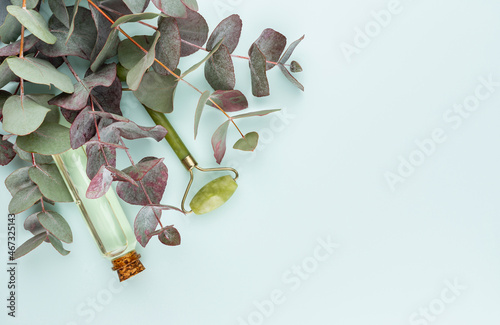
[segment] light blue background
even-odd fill
[[[293,324],[344,325],[378,324],[444,325],[493,324],[500,323],[500,200],[500,144],[500,87],[494,86],[491,94],[459,127],[446,121],[442,114],[474,96],[481,77],[500,82],[500,2],[489,0],[399,1],[399,13],[348,62],[340,49],[343,43],[353,44],[357,28],[363,30],[377,20],[371,14],[387,8],[390,1],[364,1],[199,0],[200,10],[212,28],[227,15],[238,12],[244,23],[241,41],[235,53],[243,56],[264,28],[271,27],[285,34],[291,42],[306,33],[306,38],[292,57],[301,63],[305,71],[296,75],[307,89],[303,94],[288,82],[276,68],[268,72],[272,96],[260,99],[249,97],[252,110],[284,108],[288,117],[281,119],[277,115],[240,121],[243,132],[260,131],[262,144],[252,155],[229,150],[223,164],[236,165],[241,173],[238,190],[229,203],[213,214],[202,216],[164,215],[165,224],[174,223],[182,233],[182,246],[169,249],[153,239],[147,249],[139,249],[146,271],[124,285],[118,284],[108,262],[100,257],[74,205],[58,203],[58,209],[72,225],[75,239],[69,256],[61,257],[47,244],[19,261],[18,318],[8,318],[2,306],[1,319],[9,324],[61,324],[65,325],[155,322],[179,325]],[[171,120],[201,165],[214,166],[209,137],[224,118],[217,112],[205,110],[197,142],[193,141],[192,122],[198,94],[180,84]],[[188,176],[165,143],[143,140],[129,143],[136,161],[147,154],[165,158],[170,174],[163,204],[178,204]],[[392,190],[384,177],[387,172],[397,173],[400,156],[407,160],[418,147],[415,141],[430,139],[435,129],[441,129],[446,137],[414,172]],[[123,97],[123,113],[144,126],[151,122],[130,93]],[[250,95],[248,62],[236,59],[237,88]],[[6,220],[0,223],[0,252],[6,257]],[[209,89],[200,70],[187,79],[203,89]],[[27,213],[18,216],[18,244],[30,237],[21,227]],[[5,218],[10,195],[2,185],[0,195]],[[2,180],[21,164],[17,162],[0,169]],[[6,297],[7,272],[0,272],[1,297]],[[184,70],[205,54],[199,53],[181,63]],[[330,240],[338,245],[331,253],[317,245]],[[132,222],[138,207],[124,206]],[[228,148],[238,139],[234,129],[230,130]],[[295,274],[297,265],[306,269],[302,278]],[[128,166],[122,155],[118,167]],[[134,25],[127,29],[138,33],[141,29]]]

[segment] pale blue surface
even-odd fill
[[[1,311],[2,324],[131,324],[150,322],[180,325],[304,324],[331,325],[427,325],[500,324],[500,200],[500,151],[500,87],[492,85],[490,97],[479,102],[479,108],[464,118],[449,110],[465,101],[473,103],[475,95],[485,99],[489,92],[480,78],[500,80],[500,2],[488,0],[460,1],[401,0],[390,22],[348,63],[340,48],[343,42],[353,44],[357,29],[376,28],[371,12],[386,9],[391,1],[364,1],[199,0],[200,9],[212,28],[226,15],[238,12],[244,21],[241,43],[234,53],[243,55],[264,28],[271,27],[285,34],[291,42],[306,33],[306,38],[292,57],[301,63],[305,71],[296,75],[306,88],[305,94],[294,88],[276,69],[269,71],[271,96],[263,99],[249,98],[252,109],[285,108],[288,115],[249,119],[240,123],[244,131],[260,131],[262,144],[254,154],[241,154],[230,149],[223,163],[237,166],[241,174],[238,190],[228,203],[212,215],[184,217],[169,215],[165,220],[178,226],[183,240],[181,247],[168,248],[153,240],[148,248],[140,250],[146,271],[123,287],[116,283],[108,261],[99,256],[75,207],[59,205],[74,230],[75,243],[68,246],[72,254],[63,258],[47,245],[19,261],[19,317],[13,321]],[[204,111],[197,142],[193,141],[193,118],[198,96],[190,88],[180,85],[172,122],[201,165],[214,166],[209,136],[224,119],[216,112]],[[138,141],[131,144],[135,160],[147,155],[165,156],[170,174],[164,204],[178,204],[188,176],[164,142]],[[392,189],[384,178],[387,172],[397,173],[400,158],[425,160]],[[150,121],[131,96],[125,96],[123,104],[124,114],[145,125]],[[250,94],[248,65],[245,60],[236,60],[237,88]],[[187,78],[202,89],[209,88],[200,70]],[[0,272],[1,297],[6,295],[7,272]],[[10,194],[0,187],[5,217]],[[428,143],[428,154],[420,155],[415,141]],[[300,264],[310,271],[301,278],[293,273]],[[201,52],[182,63],[184,69],[203,56]],[[16,164],[0,169],[3,179],[15,168]],[[139,208],[124,206],[132,221]],[[21,230],[17,241],[23,242],[29,235]],[[4,237],[0,238],[0,253],[6,251]],[[238,138],[233,128],[228,145]],[[0,223],[0,234],[5,234],[6,221]],[[119,161],[126,167],[125,156]]]

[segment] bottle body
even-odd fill
[[[113,265],[127,268],[131,262],[140,269],[134,275],[145,269],[137,258],[141,257],[135,253],[135,248],[137,243],[134,233],[126,216],[114,191],[111,189],[103,196],[97,199],[87,199],[86,194],[90,181],[86,173],[86,168],[87,158],[85,150],[82,146],[81,148],[74,150],[69,150],[63,153],[53,156],[55,162],[76,204],[80,210],[83,217],[102,255],[113,262]],[[118,270],[121,282],[122,279],[119,268],[112,268]],[[123,263],[124,259],[127,263]]]

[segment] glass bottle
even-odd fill
[[[86,173],[87,156],[83,146],[75,150],[69,150],[61,154],[53,155],[54,160],[76,204],[79,208],[84,219],[102,255],[111,261],[113,265],[112,269],[117,271],[120,281],[123,281],[141,272],[145,269],[139,259],[140,255],[136,253],[135,248],[137,242],[134,233],[114,191],[111,188],[103,197],[96,199],[87,199],[86,194],[90,181]]]

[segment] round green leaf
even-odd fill
[[[43,122],[50,109],[39,104],[35,101],[25,96],[22,97],[15,95],[8,98],[3,107],[3,128],[8,132],[18,135],[26,135],[36,130]]]
[[[67,243],[71,243],[73,241],[72,232],[69,225],[65,219],[61,215],[54,211],[46,211],[44,212],[40,212],[37,217],[41,225],[48,231],[57,238],[62,241]]]
[[[43,165],[36,167],[31,167],[29,171],[29,176],[32,181],[37,184],[42,194],[47,198],[53,201],[58,202],[73,202],[73,199],[65,184],[65,183],[57,167],[53,163],[48,165]]]
[[[31,9],[24,9],[18,6],[12,5],[7,6],[7,11],[13,16],[34,35],[41,40],[49,44],[54,44],[58,39],[50,32],[48,28],[47,23],[41,15],[37,12]]]
[[[38,153],[44,155],[52,155],[61,153],[70,149],[69,129],[56,123],[45,122],[34,132],[25,136],[18,136],[16,142],[19,148],[27,152]]]
[[[259,136],[257,132],[251,132],[247,134],[246,134],[244,138],[240,138],[234,145],[233,148],[236,149],[244,151],[253,151],[257,147]]]
[[[34,184],[22,189],[15,194],[9,204],[9,213],[16,214],[20,213],[26,210],[32,206],[42,198],[42,195],[38,188],[35,184]]]

